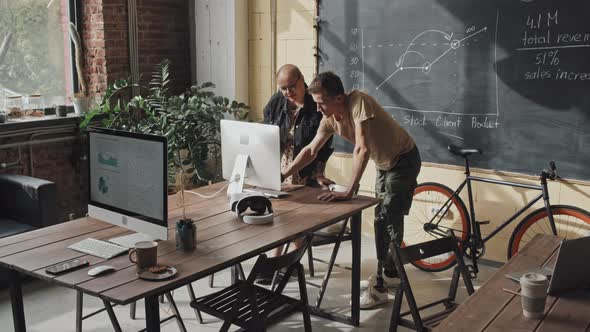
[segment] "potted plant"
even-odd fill
[[[88,113],[90,99],[87,93],[87,85],[84,73],[83,50],[80,36],[74,24],[70,22],[69,25],[69,34],[72,41],[74,45],[75,51],[75,63],[76,69],[79,85],[79,90],[74,96],[72,100],[73,102],[75,113],[79,115]]]
[[[102,115],[102,126],[123,130],[167,136],[168,145],[168,170],[170,189],[179,193],[182,206],[184,207],[184,189],[188,186],[199,186],[218,179],[218,165],[211,171],[207,161],[220,159],[219,121],[226,115],[231,115],[239,119],[245,119],[248,112],[248,106],[214,94],[209,88],[215,87],[211,82],[193,86],[182,94],[175,95],[170,92],[170,61],[164,60],[154,68],[148,87],[141,87],[141,94],[130,99],[125,94],[133,86],[126,80],[119,80],[108,87],[99,105],[87,114],[81,124],[84,129],[96,116]],[[183,219],[187,218],[183,208]]]

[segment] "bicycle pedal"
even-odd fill
[[[490,224],[490,220],[485,220],[483,221],[476,221],[477,224],[481,225],[485,225]]]

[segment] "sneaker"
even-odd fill
[[[371,309],[384,304],[388,302],[388,292],[384,289],[381,291],[374,287],[370,287],[362,293],[360,297],[360,309],[364,310]]]
[[[383,275],[383,286],[387,289],[389,290],[394,289],[398,287],[400,282],[398,277],[388,277],[385,275]],[[360,287],[362,290],[367,289],[370,287],[375,287],[377,283],[377,275],[373,275],[367,280],[362,280],[360,283]]]

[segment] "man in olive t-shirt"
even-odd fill
[[[409,211],[412,200],[413,192],[417,185],[416,179],[421,167],[420,155],[413,139],[372,97],[361,91],[353,91],[345,93],[340,78],[332,72],[325,72],[319,74],[311,83],[308,89],[317,105],[317,109],[324,114],[316,135],[310,144],[303,148],[289,168],[282,176],[287,177],[311,162],[324,144],[335,133],[354,144],[353,157],[353,175],[346,192],[325,192],[317,198],[326,201],[350,200],[358,187],[360,180],[370,157],[374,161],[377,168],[377,175],[375,188],[376,196],[382,200],[375,210],[375,221],[374,225],[377,256],[378,261],[377,274],[365,282],[366,290],[362,293],[360,301],[361,309],[369,309],[387,302],[387,289],[398,286],[397,273],[389,249],[389,243],[394,240],[399,246],[403,239],[403,218]]]

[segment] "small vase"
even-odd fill
[[[55,110],[56,116],[61,117],[66,117],[67,115],[67,109],[65,105],[57,105],[55,108]]]
[[[193,250],[196,246],[196,226],[192,222],[188,224],[182,224],[181,222],[177,222],[176,233],[176,249],[184,251],[189,251]]]
[[[76,115],[80,115],[85,114],[88,112],[90,103],[90,98],[88,97],[74,97],[73,100],[73,104],[75,112]]]

